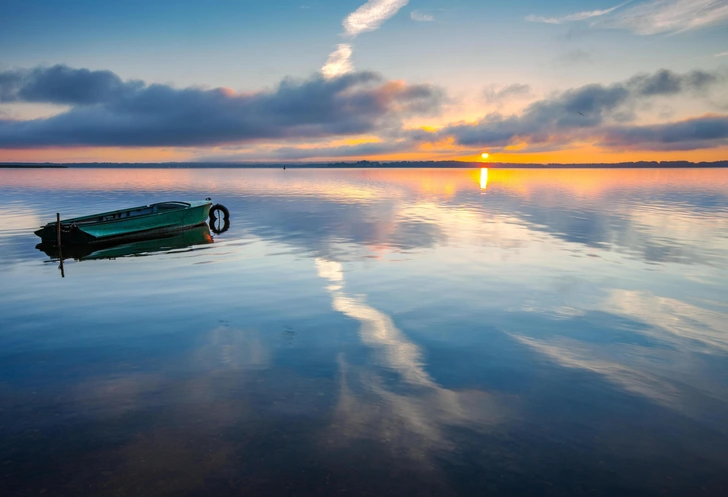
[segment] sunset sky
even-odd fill
[[[250,1],[132,0],[110,3],[93,0],[30,0],[1,2],[0,15],[0,162],[94,162],[221,161],[230,162],[396,160],[477,160],[501,162],[615,162],[635,160],[728,160],[728,2],[724,0],[556,0],[548,2],[529,0],[302,0]]]

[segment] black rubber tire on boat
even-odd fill
[[[219,235],[224,233],[230,229],[230,223],[229,219],[225,218],[223,220],[222,227],[218,223],[218,219],[214,217],[211,217],[208,224],[210,229],[214,234]]]
[[[213,220],[217,219],[219,216],[215,213],[219,212],[222,213],[222,217],[225,221],[229,221],[230,214],[229,210],[222,204],[215,204],[210,208],[209,215],[210,219]]]

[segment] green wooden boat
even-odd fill
[[[170,201],[76,218],[61,220],[61,241],[62,245],[90,244],[138,238],[147,238],[171,233],[207,222],[211,205],[210,200],[188,202]],[[46,243],[57,243],[57,222],[51,222],[34,232]]]
[[[62,256],[65,260],[72,259],[79,261],[120,258],[124,257],[152,255],[156,253],[182,249],[194,246],[199,246],[213,243],[212,235],[207,224],[202,224],[191,228],[149,239],[137,240],[130,241],[126,239],[117,242],[99,243],[67,246],[62,248],[62,255],[55,243],[47,243],[43,242],[37,245],[36,249],[41,250],[53,260],[58,260]]]

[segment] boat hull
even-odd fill
[[[136,208],[93,215],[81,218],[62,220],[61,240],[62,244],[89,244],[137,238],[145,238],[172,233],[205,223],[208,219],[211,202],[204,201],[200,202],[186,202],[187,207],[171,209],[155,209],[159,206],[171,205],[171,203],[154,204]],[[34,233],[45,243],[56,243],[57,239],[56,223],[49,223]],[[148,214],[134,214],[149,210]]]
[[[213,240],[207,223],[196,226],[165,235],[156,236],[152,238],[134,239],[124,239],[117,242],[113,241],[90,244],[79,244],[63,247],[62,253],[63,259],[73,259],[80,261],[103,259],[112,259],[131,256],[149,255],[159,252],[163,252],[195,246],[211,244]],[[61,254],[56,244],[42,242],[35,247],[42,251],[50,257],[57,260]]]

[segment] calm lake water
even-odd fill
[[[334,170],[68,169],[64,170],[0,170],[0,485],[2,495],[179,496],[424,495],[728,495],[728,170]],[[62,278],[56,261],[38,249],[33,229],[50,220],[166,200],[202,199],[209,196],[232,211],[230,230],[211,237],[207,229],[169,240],[66,261]]]

